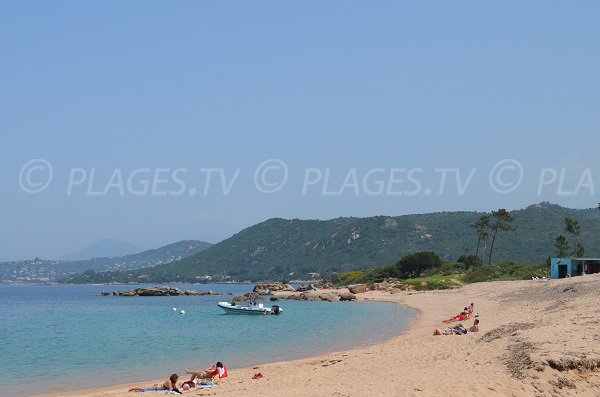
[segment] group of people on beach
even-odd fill
[[[227,377],[227,367],[221,362],[217,362],[209,367],[202,371],[198,370],[190,370],[186,369],[186,374],[190,374],[192,376],[189,380],[178,385],[179,376],[175,373],[170,376],[162,385],[158,384],[148,388],[136,387],[130,388],[129,392],[164,391],[176,394],[182,394],[182,391],[189,390],[193,388],[199,387],[199,384],[205,386],[212,386],[212,380],[216,378],[221,379]]]
[[[480,322],[478,313],[474,313],[474,303],[472,303],[468,306],[464,307],[464,310],[457,315],[443,321],[448,327],[444,329],[436,329],[433,334],[434,336],[443,335],[463,335],[469,333],[474,333],[479,332],[479,324]],[[471,318],[475,317],[474,323],[471,327],[467,328],[463,326],[462,321],[466,321],[471,319]],[[449,325],[456,322],[459,322],[459,324],[453,325]]]

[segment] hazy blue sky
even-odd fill
[[[147,248],[185,239],[216,241],[271,217],[328,219],[343,216],[395,215],[431,211],[513,209],[546,200],[573,207],[593,207],[599,200],[600,94],[600,3],[594,1],[564,2],[503,2],[493,5],[480,2],[316,1],[281,2],[101,1],[0,1],[0,182],[3,190],[0,211],[0,260],[35,257],[56,257],[81,248],[101,238],[116,238]],[[262,193],[284,179],[284,171],[269,167],[286,164],[287,182],[276,193]],[[256,186],[254,179],[258,165],[269,159],[282,160],[265,166]],[[35,165],[52,165],[52,181],[42,190],[48,172]],[[467,184],[462,193],[455,184],[457,171]],[[154,190],[143,191],[144,182],[156,183]],[[223,193],[220,175],[232,188]],[[43,159],[48,163],[29,163],[33,159]]]

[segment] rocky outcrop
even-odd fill
[[[364,293],[367,291],[367,288],[365,284],[356,284],[354,285],[349,285],[348,288],[349,292],[353,294]]]
[[[335,285],[330,281],[322,280],[313,285],[319,289],[331,289],[335,288]]]
[[[321,300],[319,294],[315,292],[305,292],[301,294],[300,295],[302,299],[302,300],[309,301],[317,301]]]
[[[313,291],[306,291],[308,292],[297,293],[284,296],[279,295],[274,299],[285,300],[313,301],[319,301],[336,302],[340,301],[340,294],[337,292],[330,292],[320,293]]]
[[[211,291],[201,292],[190,290],[183,291],[177,288],[167,287],[152,287],[148,288],[137,288],[132,290],[126,291],[115,291],[111,293],[107,292],[101,292],[101,296],[110,296],[108,295],[117,296],[127,297],[138,296],[195,296],[218,295]]]
[[[317,289],[314,285],[309,283],[308,285],[304,285],[304,284],[297,288],[296,291],[301,292],[311,291],[315,291]]]
[[[250,300],[250,294],[244,294],[246,295],[236,296],[232,299],[232,302],[245,302],[249,300]]]
[[[268,292],[268,291],[273,292],[277,292],[281,291],[288,292],[294,292],[295,290],[291,285],[282,283],[267,283],[265,284],[256,284],[253,290],[254,293],[264,294]]]
[[[383,291],[388,292],[393,294],[398,293],[405,291],[409,291],[415,289],[411,286],[403,283],[398,280],[394,279],[389,279],[379,283],[375,283],[371,286],[371,290],[378,291]]]
[[[334,293],[325,293],[323,294],[319,294],[319,298],[321,301],[336,302],[340,300],[340,296],[338,294]]]
[[[357,299],[356,295],[355,295],[351,293],[344,293],[340,295],[340,301],[356,301]]]

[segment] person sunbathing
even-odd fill
[[[173,392],[180,394],[182,394],[180,390],[178,389],[176,384],[179,378],[177,374],[172,374],[169,379],[165,381],[162,385],[157,384],[152,387],[146,388],[134,387],[127,390],[130,392],[143,392],[151,390],[153,391],[162,390]]]
[[[450,323],[460,321],[464,321],[468,319],[469,318],[468,313],[467,311],[464,311],[459,314],[447,320],[442,321],[445,323]]]
[[[450,335],[454,334],[453,333],[453,329],[449,328],[445,329],[436,329],[433,334],[433,336]]]
[[[475,332],[479,332],[479,319],[475,319],[474,322],[473,326],[469,328],[468,332],[475,333]]]
[[[461,324],[459,324],[455,326],[450,328],[443,329],[436,329],[433,334],[433,336],[444,335],[460,335],[467,334],[467,329]]]
[[[195,370],[191,370],[186,369],[186,374],[191,374],[192,376],[190,380],[185,383],[192,382],[196,383],[197,380],[204,379],[212,379],[216,377],[220,379],[227,377],[227,368],[222,362],[218,362],[212,365],[208,368],[203,371]]]

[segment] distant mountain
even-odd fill
[[[462,255],[474,254],[477,241],[476,232],[469,226],[484,214],[476,212],[444,212],[394,217],[381,216],[366,218],[342,218],[325,221],[272,219],[246,229],[204,251],[179,261],[131,272],[105,274],[94,280],[103,282],[144,280],[149,282],[188,281],[200,280],[207,276],[244,280],[287,278],[292,272],[294,277],[309,277],[309,273],[327,274],[334,272],[385,266],[394,263],[403,256],[418,251],[433,251],[447,260],[455,260]],[[500,234],[495,245],[494,262],[511,261],[535,264],[542,263],[555,252],[554,244],[555,238],[564,231],[564,217],[572,217],[580,222],[582,230],[581,240],[585,247],[588,255],[600,256],[600,211],[596,209],[570,209],[548,203],[540,203],[521,210],[512,211],[514,232]]]
[[[16,261],[0,263],[0,283],[25,282],[51,282],[85,272],[91,272],[124,271],[143,268],[176,262],[210,247],[212,244],[200,241],[190,240],[184,240],[155,249],[148,250],[135,254],[120,257],[106,258],[97,258],[80,261],[66,261],[46,260],[37,258],[25,261]]]
[[[142,249],[132,244],[118,240],[112,239],[101,239],[95,243],[76,252],[71,253],[60,258],[61,261],[78,261],[96,258],[119,257],[133,254],[142,251]]]

